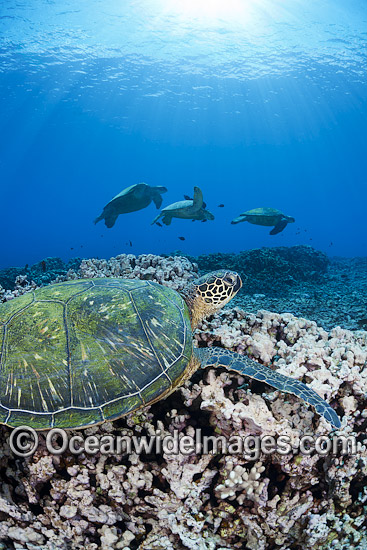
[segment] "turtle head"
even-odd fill
[[[289,223],[293,223],[295,222],[295,218],[291,216],[285,216],[287,222]]]
[[[213,314],[220,309],[226,304],[235,296],[242,286],[242,282],[240,276],[235,272],[224,270],[218,270],[207,274],[191,282],[184,290],[182,294],[189,308],[191,315],[191,324],[194,329],[202,319],[209,315]]]

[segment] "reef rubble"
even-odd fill
[[[165,400],[118,420],[71,433],[86,436],[118,435],[139,437],[157,434],[181,438],[199,433],[206,436],[221,436],[226,440],[235,433],[239,438],[287,435],[291,443],[290,453],[257,453],[255,449],[240,453],[203,453],[199,446],[196,453],[157,451],[154,447],[142,455],[135,451],[106,454],[72,454],[69,450],[55,456],[46,449],[45,432],[39,435],[40,443],[34,455],[27,458],[16,458],[9,446],[10,429],[1,425],[0,464],[0,550],[47,550],[188,550],[302,550],[310,548],[321,550],[365,550],[367,546],[367,410],[367,331],[335,327],[328,331],[314,321],[286,312],[278,313],[261,308],[252,312],[237,306],[225,309],[202,323],[195,335],[196,346],[218,345],[248,355],[258,361],[305,382],[333,405],[342,420],[342,427],[333,434],[353,436],[356,442],[355,454],[300,452],[301,437],[315,435],[327,440],[330,430],[328,423],[297,398],[274,390],[263,384],[220,369],[201,369]],[[58,280],[105,276],[117,276],[147,278],[180,290],[199,270],[187,258],[121,255],[109,260],[85,259],[78,267],[58,276]],[[2,291],[2,299],[7,300],[32,289],[36,284],[19,275],[14,290]]]

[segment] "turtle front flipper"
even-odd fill
[[[194,353],[199,360],[202,368],[210,366],[217,367],[224,367],[237,373],[266,383],[273,387],[286,393],[290,393],[299,397],[309,404],[313,406],[317,413],[322,416],[335,427],[339,428],[341,425],[340,419],[330,405],[324,400],[313,390],[298,380],[288,377],[273,370],[243,355],[220,348],[197,348]]]
[[[159,209],[161,206],[163,201],[162,196],[158,193],[154,193],[152,197],[152,199],[157,209]]]
[[[203,205],[203,194],[200,188],[196,186],[194,188],[193,207],[193,211],[198,211]]]
[[[119,214],[110,213],[110,214],[105,215],[105,224],[107,228],[112,228],[114,225],[117,219]]]
[[[288,220],[281,220],[281,221],[277,223],[273,229],[269,232],[270,235],[274,235],[279,233],[284,230],[288,223]]]

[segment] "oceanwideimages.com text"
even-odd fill
[[[40,437],[45,438],[45,444],[47,449],[51,454],[58,455],[68,452],[77,455],[84,453],[88,455],[94,455],[98,453],[103,455],[144,454],[164,454],[168,455],[181,454],[187,455],[196,454],[226,454],[241,455],[248,460],[257,460],[260,456],[277,453],[281,455],[298,454],[308,455],[316,453],[322,456],[329,455],[352,455],[357,453],[357,442],[352,436],[302,435],[295,444],[288,435],[273,436],[269,435],[256,436],[252,435],[245,436],[233,435],[226,437],[222,435],[208,436],[203,434],[201,429],[195,430],[194,436],[184,434],[178,430],[174,430],[172,434],[164,435],[158,429],[154,435],[144,436],[117,435],[113,434],[95,435],[87,435],[82,432],[77,434],[68,432],[59,428],[55,428],[41,435],[29,426],[21,426],[16,428],[11,432],[9,441],[11,449],[15,455],[24,457],[32,455],[38,448]]]

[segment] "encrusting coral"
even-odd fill
[[[249,356],[286,374],[304,381],[335,407],[342,421],[342,428],[335,433],[356,437],[356,452],[344,455],[311,451],[302,454],[299,445],[303,435],[315,435],[328,439],[330,426],[298,398],[271,389],[263,384],[220,369],[202,369],[166,399],[114,422],[109,422],[69,434],[97,437],[120,436],[140,438],[157,434],[180,441],[198,434],[226,439],[234,435],[243,438],[289,436],[290,452],[261,453],[252,447],[241,453],[204,452],[199,441],[196,451],[171,453],[168,449],[157,450],[154,446],[143,453],[122,449],[117,453],[72,453],[69,449],[59,455],[50,454],[45,445],[46,433],[40,433],[38,449],[30,458],[17,458],[9,447],[10,429],[1,425],[0,549],[51,550],[187,550],[256,550],[347,549],[365,550],[367,546],[367,442],[366,433],[367,331],[353,332],[337,327],[327,332],[314,322],[287,313],[279,314],[263,310],[249,314],[238,308],[226,309],[202,323],[194,337],[198,346],[219,345]],[[84,260],[77,270],[71,270],[66,277],[122,276],[148,278],[181,289],[198,269],[186,259],[123,255],[109,260]],[[12,293],[31,289],[24,279]]]

